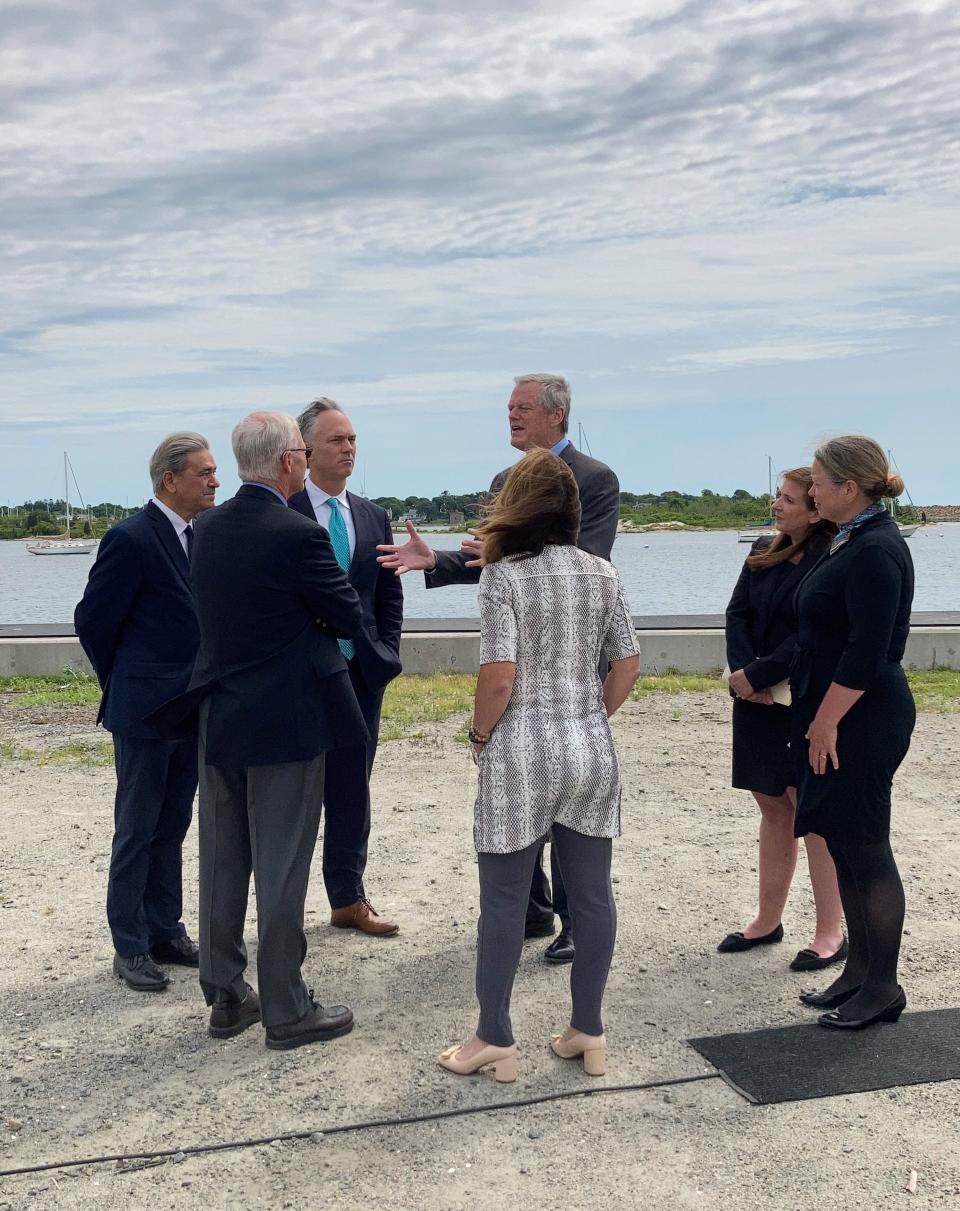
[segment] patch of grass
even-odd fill
[[[410,734],[410,729],[427,722],[442,722],[454,715],[471,712],[476,681],[475,676],[463,674],[436,674],[427,676],[403,675],[392,682],[387,688],[382,709],[380,741],[416,738]]]
[[[43,705],[85,705],[98,703],[101,691],[96,680],[92,675],[68,669],[58,676],[27,677],[23,676],[0,678],[0,693],[14,696],[10,704],[16,708]]]
[[[113,742],[97,739],[88,741],[84,740],[69,741],[48,749],[38,750],[6,741],[0,742],[0,762],[27,762],[42,765],[77,765],[91,767],[104,767],[113,765]]]
[[[637,700],[658,693],[675,694],[697,692],[726,691],[726,685],[721,681],[719,673],[711,675],[699,675],[672,673],[654,676],[642,676],[637,682],[631,694],[632,700]]]
[[[960,713],[960,671],[943,669],[913,671],[907,672],[907,678],[915,698],[918,711],[936,713]]]

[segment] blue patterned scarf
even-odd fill
[[[839,525],[837,533],[833,539],[829,551],[829,555],[833,554],[848,541],[853,530],[878,515],[887,511],[881,500],[876,500],[849,521]]]

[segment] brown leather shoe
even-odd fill
[[[240,1002],[215,1002],[211,1009],[208,1032],[211,1037],[225,1039],[234,1037],[262,1019],[258,993],[247,983],[245,999]]]
[[[313,1043],[325,1041],[348,1033],[353,1029],[354,1019],[352,1011],[348,1007],[340,1005],[327,1007],[313,1003],[311,991],[311,1007],[303,1017],[295,1022],[266,1028],[266,1048],[288,1050]]]
[[[342,929],[353,928],[365,933],[376,936],[393,936],[399,932],[399,924],[380,915],[365,897],[350,905],[333,910],[331,914],[331,925]]]

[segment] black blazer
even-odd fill
[[[616,474],[607,465],[580,452],[570,442],[559,455],[570,467],[578,484],[581,506],[581,526],[577,541],[578,548],[609,561],[619,522],[619,484]],[[466,568],[467,558],[458,551],[436,551],[437,563],[433,571],[425,573],[426,587],[432,588],[455,584],[479,583],[480,567]],[[502,486],[510,469],[506,469],[494,476],[489,492],[496,493]]]
[[[361,627],[361,604],[337,562],[325,531],[288,507],[268,489],[245,483],[231,500],[199,517],[192,552],[192,588],[200,625],[200,649],[187,692],[155,713],[154,720],[167,730],[187,727],[200,702],[208,697],[205,760],[210,765],[241,767],[309,760],[323,752],[364,742],[367,734],[336,638],[355,638]]]
[[[403,592],[400,578],[377,563],[377,543],[393,544],[393,537],[386,511],[372,502],[347,492],[356,536],[355,548],[348,571],[348,579],[358,594],[363,615],[362,629],[355,638],[356,658],[363,681],[372,693],[380,692],[401,672],[400,647],[403,613]],[[305,489],[288,499],[289,507],[315,522],[316,516],[308,494]]]
[[[817,532],[810,539],[798,564],[786,562],[767,569],[753,570],[745,562],[726,610],[726,646],[727,662],[731,671],[743,670],[754,690],[769,688],[789,676],[797,641],[795,598],[798,585],[816,564],[830,544],[831,536],[825,532]],[[762,552],[774,540],[763,535],[751,549],[751,554]]]
[[[804,657],[801,693],[813,688],[821,694],[831,680],[852,689],[870,690],[892,664],[901,662],[907,641],[914,587],[912,558],[894,520],[887,514],[880,514],[852,530],[848,540],[833,555],[825,556],[804,581],[797,595],[798,646]],[[810,676],[817,686],[807,683]]]
[[[188,561],[171,521],[150,501],[143,510],[110,528],[102,539],[82,598],[74,612],[74,626],[81,644],[94,669],[103,692],[97,720],[114,734],[137,739],[161,739],[158,729],[146,722],[146,716],[162,703],[186,689],[199,645],[200,631],[190,590]]]

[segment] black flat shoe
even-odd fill
[[[828,1010],[837,1008],[855,995],[859,991],[861,986],[857,985],[847,991],[831,994],[810,992],[799,994],[799,1000],[806,1005],[815,1008]]]
[[[799,951],[789,966],[792,971],[808,971],[821,970],[847,958],[849,947],[845,936],[838,950],[831,955],[821,956],[815,951],[809,948],[805,948]]]
[[[113,962],[113,971],[130,989],[140,992],[157,992],[165,990],[169,984],[169,977],[153,960],[149,953],[131,956],[122,956],[115,954]]]
[[[525,930],[524,935],[525,939],[545,937],[553,937],[556,928],[555,923],[555,918],[551,916],[550,918],[527,920],[525,924]]]
[[[896,1023],[905,1009],[907,1001],[905,992],[901,987],[896,998],[886,1007],[874,1015],[867,1018],[857,1019],[847,1018],[837,1011],[821,1014],[817,1024],[828,1029],[853,1031],[862,1029],[881,1022]]]
[[[754,938],[746,938],[743,933],[738,931],[727,935],[717,946],[717,952],[726,953],[746,951],[761,945],[773,944],[781,942],[784,936],[782,924],[778,924],[775,929],[765,935]]]

